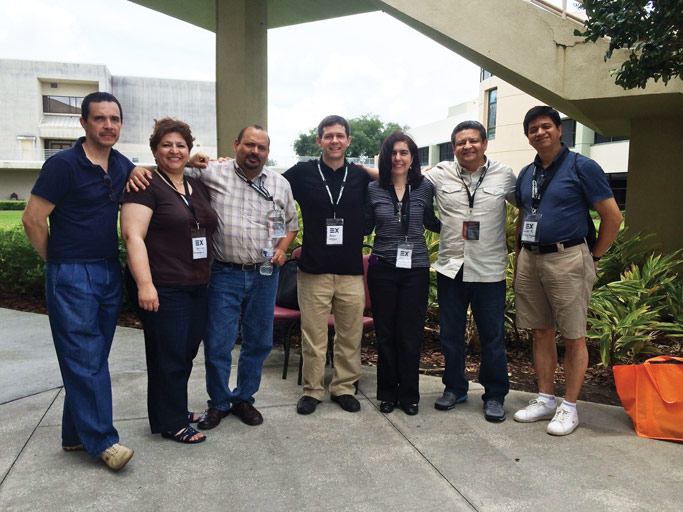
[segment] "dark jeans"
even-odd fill
[[[377,390],[377,399],[383,401],[399,401],[405,404],[414,404],[419,402],[419,368],[429,287],[429,268],[402,269],[380,260],[378,263],[369,267],[367,278],[378,345]]]
[[[130,302],[136,305],[136,310],[143,325],[148,378],[148,395],[147,400],[150,428],[152,433],[170,432],[174,433],[188,425],[188,406],[187,387],[195,356],[206,329],[208,306],[208,293],[206,285],[189,286],[172,288],[158,287],[159,307],[157,312],[143,310],[137,306],[137,291],[128,280]]]
[[[445,360],[445,371],[442,379],[446,390],[458,396],[464,395],[468,390],[468,382],[465,377],[465,333],[468,306],[470,306],[479,332],[481,351],[481,364],[479,374],[479,381],[486,389],[482,397],[484,401],[492,399],[502,403],[509,390],[509,382],[504,340],[505,281],[493,282],[463,282],[463,272],[462,267],[454,280],[437,272],[437,285],[440,319],[440,340]]]
[[[86,451],[92,456],[96,456],[120,440],[113,423],[111,383],[108,364],[108,359],[121,303],[121,270],[117,259],[87,263],[47,263],[45,268],[46,280],[46,298],[51,329],[65,390],[62,424],[62,442],[65,447],[83,444]]]

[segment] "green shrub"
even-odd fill
[[[681,252],[677,251],[664,256],[652,252],[642,264],[633,264],[623,272],[619,279],[594,289],[589,309],[588,321],[590,328],[587,333],[587,338],[598,340],[602,366],[609,366],[620,359],[631,359],[642,353],[654,353],[658,351],[653,344],[654,340],[661,336],[672,338],[683,338],[683,329],[680,316],[672,316],[683,309],[682,294],[676,271],[683,263],[679,257]]]
[[[22,200],[23,201],[14,200],[12,201],[0,201],[0,210],[19,210],[23,211],[26,205],[26,201]]]
[[[3,291],[39,298],[44,297],[44,263],[31,245],[20,225],[10,229],[0,229],[0,281]]]
[[[632,236],[627,236],[627,229],[623,228],[619,232],[615,241],[609,250],[599,262],[599,273],[594,288],[599,287],[611,282],[619,280],[622,273],[633,264],[641,266],[652,253],[651,240],[654,235],[650,234],[643,236],[639,233]]]

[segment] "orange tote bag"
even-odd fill
[[[637,435],[646,438],[683,441],[683,359],[666,356],[657,356],[646,361],[641,365],[626,365],[613,367],[617,391],[626,412],[632,420]]]

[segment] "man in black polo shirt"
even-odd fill
[[[354,385],[360,378],[360,345],[362,334],[362,319],[365,302],[362,255],[364,217],[363,212],[368,182],[372,179],[362,168],[346,161],[345,153],[351,141],[348,122],[340,116],[332,115],[324,118],[318,126],[317,144],[322,148],[322,159],[299,163],[284,173],[291,186],[294,198],[299,203],[303,220],[303,248],[298,264],[298,298],[302,318],[303,394],[297,405],[298,414],[311,414],[324,396],[324,375],[328,317],[331,311],[335,316],[334,375],[329,388],[332,400],[336,402],[347,412],[357,412],[361,406],[354,396]]]

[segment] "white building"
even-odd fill
[[[413,128],[409,130],[420,150],[421,164],[432,166],[440,161],[454,159],[450,139],[453,128],[460,122],[467,120],[477,120],[485,126],[489,140],[487,154],[490,158],[509,164],[516,173],[533,160],[535,153],[524,134],[522,121],[527,111],[532,107],[543,103],[482,69],[479,98],[450,108],[446,118],[426,125]],[[627,137],[605,137],[563,115],[563,140],[571,149],[591,158],[598,162],[606,173],[618,204],[623,209],[625,204],[629,143]]]
[[[151,78],[112,76],[105,65],[97,65],[0,59],[0,110],[3,120],[0,124],[0,200],[8,200],[13,192],[21,199],[27,199],[45,159],[60,150],[72,146],[84,133],[79,121],[81,100],[89,93],[99,91],[111,92],[122,104],[124,123],[116,148],[132,160],[144,164],[154,163],[148,142],[153,126],[153,120],[168,116],[183,120],[191,126],[196,148],[210,154],[216,154],[216,128],[215,83],[211,82],[174,80]]]

